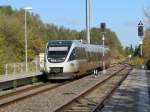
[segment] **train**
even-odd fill
[[[51,40],[47,43],[44,58],[44,67],[43,71],[47,79],[72,79],[92,72],[95,74],[97,74],[99,69],[100,70],[102,69],[103,61],[104,59],[105,65],[107,68],[110,64],[110,52],[109,48],[105,47],[104,48],[104,49],[102,45],[89,44],[81,40]],[[103,59],[103,50],[104,50],[105,56]]]

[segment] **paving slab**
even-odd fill
[[[103,110],[100,112],[150,112],[150,71],[146,70],[143,70],[133,69],[131,73],[129,74],[127,78],[122,84],[110,98],[110,99],[105,102]]]
[[[42,75],[42,73],[38,71],[36,72],[28,72],[20,73],[12,74],[4,75],[0,75],[0,83],[1,83],[14,80],[21,79],[22,79],[35,76]]]

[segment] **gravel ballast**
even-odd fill
[[[118,70],[123,68],[123,65],[118,65],[118,66],[108,69],[105,75],[102,75],[102,73],[98,73],[100,74],[95,78],[91,75],[78,80],[59,87],[55,89],[45,92],[42,93],[25,99],[0,108],[0,112],[53,112],[58,108],[67,103],[79,95],[83,93],[88,90],[88,89],[93,87],[100,82],[106,78],[110,75],[116,72],[116,69],[118,72]]]

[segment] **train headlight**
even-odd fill
[[[74,63],[71,63],[70,66],[73,67],[75,66]]]

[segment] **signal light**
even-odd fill
[[[143,26],[138,26],[138,36],[143,36]]]
[[[138,25],[138,36],[140,36],[142,38],[144,34],[143,27],[144,27],[142,21],[140,21]]]
[[[106,23],[101,23],[101,32],[104,32],[102,33],[106,32]]]

